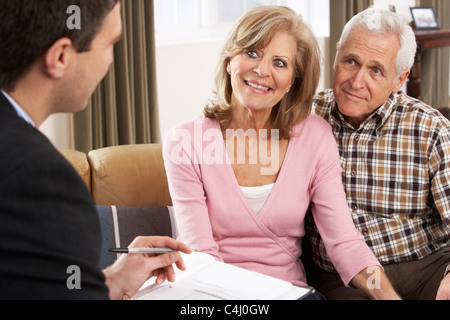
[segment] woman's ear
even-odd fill
[[[72,45],[72,41],[67,38],[61,38],[54,43],[46,52],[44,56],[45,70],[46,74],[54,79],[58,79],[62,78],[69,67],[75,60],[76,55],[76,51]]]

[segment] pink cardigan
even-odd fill
[[[195,249],[212,255],[218,260],[285,280],[297,285],[306,285],[306,278],[303,266],[299,258],[302,254],[301,241],[305,234],[304,219],[310,204],[317,225],[329,255],[346,286],[352,278],[367,267],[380,264],[353,224],[342,185],[340,160],[334,137],[328,124],[318,117],[312,115],[295,127],[279,177],[269,198],[258,215],[253,212],[241,190],[228,159],[219,123],[204,117],[176,126],[165,136],[164,149],[164,158],[180,241]]]

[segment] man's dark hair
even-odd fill
[[[75,49],[79,52],[89,51],[93,40],[100,30],[107,16],[119,0],[0,0],[0,88],[7,90],[13,90],[18,80],[26,74],[39,57],[47,51],[58,39],[66,37],[71,40]],[[67,12],[70,5],[77,5],[80,9],[81,29],[72,29],[67,27],[67,22],[72,14]]]

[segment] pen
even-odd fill
[[[109,252],[123,254],[141,253],[162,254],[177,251],[172,249],[166,248],[114,248],[109,250]]]

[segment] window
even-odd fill
[[[161,45],[169,43],[175,43],[224,39],[237,19],[245,12],[257,6],[266,5],[281,5],[290,7],[303,16],[305,20],[310,26],[317,37],[329,37],[329,0],[212,0],[154,0],[155,12],[156,45]]]

